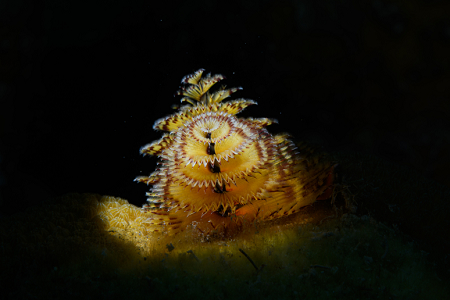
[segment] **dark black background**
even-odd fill
[[[260,104],[244,111],[244,116],[277,118],[280,123],[269,128],[272,132],[288,131],[299,140],[309,140],[331,151],[359,151],[376,155],[410,167],[435,180],[450,186],[449,166],[450,134],[450,6],[447,1],[333,1],[197,1],[161,2],[149,1],[23,0],[0,3],[0,213],[9,214],[50,197],[72,192],[89,192],[122,197],[137,205],[145,203],[147,186],[133,182],[134,176],[148,174],[154,170],[156,160],[139,156],[140,147],[160,137],[152,128],[154,121],[172,112],[171,105],[179,102],[179,97],[173,98],[182,77],[200,68],[227,76],[227,86],[241,86],[245,89],[232,96],[253,99]]]

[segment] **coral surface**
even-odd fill
[[[241,231],[231,239],[213,238],[205,242],[199,241],[197,232],[192,228],[173,236],[146,231],[146,225],[138,221],[145,213],[122,198],[92,194],[69,194],[29,208],[24,212],[5,218],[0,218],[0,277],[3,299],[203,299],[449,299],[448,279],[438,277],[434,269],[437,264],[429,261],[426,253],[407,240],[398,230],[394,230],[366,215],[360,217],[349,214],[334,217],[330,203],[324,201],[304,208],[299,213],[260,224],[255,230]]]

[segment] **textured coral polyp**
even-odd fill
[[[153,128],[157,130],[165,131],[162,138],[141,148],[141,153],[145,155],[155,155],[160,158],[159,167],[148,177],[137,177],[137,181],[152,185],[147,204],[143,206],[148,216],[147,223],[153,226],[155,231],[166,231],[174,233],[192,225],[203,233],[231,231],[239,228],[244,222],[263,221],[281,217],[297,212],[301,207],[313,203],[329,186],[333,168],[331,164],[317,155],[312,155],[313,150],[306,148],[298,149],[289,139],[288,134],[271,135],[265,127],[277,121],[271,119],[237,118],[237,114],[247,107],[257,103],[251,100],[239,99],[226,102],[222,101],[241,88],[223,88],[211,93],[210,88],[225,77],[221,75],[207,75],[202,77],[204,70],[200,70],[182,79],[183,87],[177,94],[184,96],[181,101],[189,104],[179,108],[179,112],[156,121]]]

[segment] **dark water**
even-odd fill
[[[3,29],[1,33],[0,108],[0,155],[1,213],[8,214],[48,198],[70,192],[92,192],[122,197],[137,205],[144,203],[147,187],[132,182],[135,176],[153,172],[156,160],[139,156],[140,147],[160,137],[152,128],[154,121],[172,112],[171,106],[180,100],[173,97],[183,76],[200,68],[225,75],[227,86],[242,86],[244,90],[233,96],[253,99],[260,104],[244,111],[243,116],[276,118],[280,123],[269,128],[273,132],[290,132],[299,140],[310,140],[330,151],[355,150],[376,155],[417,170],[425,176],[449,186],[450,112],[448,81],[450,77],[450,30],[449,5],[443,1],[405,3],[394,1],[334,2],[299,1],[219,2],[203,1],[154,6],[148,1],[106,1],[93,3],[89,1],[21,1],[0,8]]]

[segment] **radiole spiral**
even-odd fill
[[[221,89],[211,93],[210,88],[225,77],[221,75],[210,75],[202,76],[205,70],[201,69],[191,75],[186,76],[182,79],[183,87],[177,94],[184,96],[181,101],[189,103],[179,108],[179,112],[156,121],[153,128],[157,130],[165,131],[162,138],[141,148],[141,153],[145,155],[156,155],[160,159],[158,168],[149,176],[137,177],[137,181],[152,185],[147,204],[143,207],[149,216],[146,222],[153,226],[155,231],[167,231],[174,234],[190,225],[205,233],[238,229],[244,221],[264,221],[288,215],[296,212],[302,207],[312,203],[331,186],[333,167],[330,162],[322,159],[320,155],[312,155],[313,150],[306,147],[299,149],[294,145],[287,134],[271,135],[265,127],[277,121],[271,119],[237,118],[237,114],[247,107],[257,103],[251,100],[241,99],[224,102],[222,101],[241,88]]]

